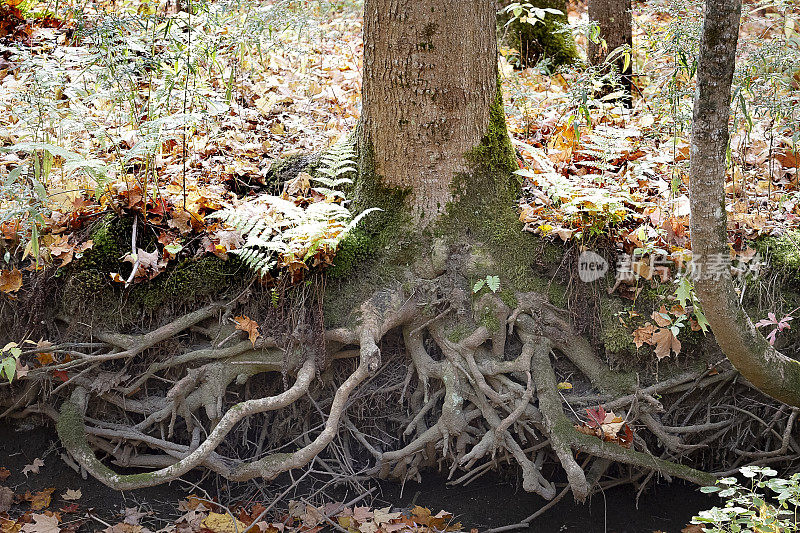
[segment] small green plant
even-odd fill
[[[691,282],[686,276],[682,276],[679,280],[675,295],[683,308],[688,310],[689,303],[692,307],[692,313],[698,325],[705,334],[708,330],[709,324],[702,310],[701,305]]]
[[[329,200],[339,198],[344,199],[344,194],[336,188],[346,184],[351,184],[352,180],[347,175],[355,173],[357,165],[356,160],[356,154],[354,148],[354,143],[346,139],[339,142],[321,157],[321,166],[316,171],[323,176],[312,177],[313,181],[321,183],[324,187],[317,187],[313,190],[322,194]]]
[[[551,8],[539,8],[528,2],[513,2],[500,11],[510,14],[511,16],[506,24],[507,27],[516,21],[525,24],[534,25],[543,22],[547,14],[562,15],[562,11]]]
[[[497,293],[500,288],[500,278],[496,276],[487,275],[486,277],[476,282],[473,286],[473,293],[476,294],[484,288],[484,286],[489,289],[493,293]]]
[[[716,493],[725,500],[725,505],[701,512],[693,518],[692,523],[702,525],[707,533],[773,532],[789,533],[798,532],[798,506],[800,506],[800,473],[796,473],[787,479],[776,477],[778,472],[768,467],[748,466],[740,468],[740,473],[749,480],[749,486],[742,484],[734,477],[726,477],[717,481],[716,485],[700,488],[703,493]]]
[[[8,380],[11,383],[15,376],[19,358],[21,355],[21,350],[17,343],[10,342],[0,350],[0,376]]]

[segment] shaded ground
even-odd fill
[[[4,484],[18,494],[56,487],[51,508],[58,509],[70,503],[59,499],[66,489],[81,489],[80,511],[74,514],[75,519],[86,516],[88,512],[107,523],[116,523],[127,506],[154,513],[141,519],[141,523],[154,531],[172,523],[179,516],[178,505],[188,494],[201,492],[187,484],[177,483],[141,490],[121,492],[112,491],[93,479],[84,480],[61,459],[56,436],[51,430],[23,423],[16,427],[0,427],[0,467],[7,467],[12,473]],[[641,496],[637,510],[635,488],[628,486],[608,490],[604,496],[596,496],[583,506],[567,498],[534,522],[529,531],[545,532],[622,533],[680,532],[697,512],[716,504],[715,499],[700,493],[696,488],[677,483],[653,485]],[[421,484],[409,482],[403,487],[395,483],[381,482],[373,507],[392,506],[402,508],[418,505],[436,510],[444,509],[454,514],[467,530],[476,527],[479,531],[516,522],[528,516],[545,503],[540,497],[525,492],[508,481],[486,478],[466,487],[447,487],[444,479],[431,475]],[[200,486],[224,503],[236,490],[207,481]],[[22,469],[40,457],[45,463],[38,474],[22,475]],[[96,519],[90,519],[82,526],[82,530],[98,531],[107,527]],[[275,507],[287,508],[288,501]]]

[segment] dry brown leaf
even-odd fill
[[[261,335],[258,329],[258,324],[249,317],[243,315],[234,318],[235,326],[237,330],[245,331],[248,335],[250,341],[255,347],[255,342]]]
[[[103,533],[143,533],[143,526],[139,525],[128,524],[123,522],[114,525],[103,530]]]
[[[655,310],[650,317],[655,321],[657,325],[661,328],[667,327],[671,322],[668,316],[667,317],[666,309],[662,306],[661,310],[657,312]]]
[[[27,533],[57,533],[61,530],[58,525],[58,520],[57,516],[53,515],[40,514],[34,513],[31,517],[33,521],[22,526],[22,532]]]
[[[653,333],[653,340],[655,343],[655,354],[659,360],[670,356],[671,352],[674,352],[677,356],[680,352],[681,348],[681,343],[669,328],[660,328]]]
[[[67,489],[63,495],[62,493],[61,499],[68,501],[74,501],[78,500],[82,497],[82,493],[80,489]]]
[[[24,497],[25,500],[30,502],[32,510],[37,511],[47,508],[50,504],[52,499],[52,495],[56,488],[52,487],[35,493],[27,492]]]
[[[11,270],[0,270],[0,291],[9,294],[18,291],[22,286],[22,272],[15,268]]]
[[[38,474],[40,467],[44,466],[45,463],[39,458],[35,458],[31,464],[24,466],[22,473],[27,477],[29,473]]]
[[[633,339],[635,344],[637,348],[641,348],[644,343],[652,344],[652,337],[655,330],[655,326],[651,323],[647,323],[647,324],[633,331]]]

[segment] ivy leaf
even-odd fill
[[[0,360],[0,377],[4,377],[10,382],[12,381],[15,375],[16,371],[16,360],[13,356],[9,356]]]
[[[694,306],[694,315],[698,325],[701,329],[704,334],[709,330],[710,325],[705,316],[698,306]]]
[[[682,277],[679,282],[678,287],[675,294],[680,303],[683,308],[687,308],[687,301],[691,301],[691,297],[692,287],[690,283],[686,277]]]

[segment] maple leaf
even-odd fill
[[[660,360],[670,356],[671,352],[674,352],[677,356],[680,352],[681,348],[681,343],[672,331],[668,328],[658,328],[653,334],[652,338],[655,345],[655,353],[659,361]]]
[[[32,510],[37,511],[47,508],[50,504],[52,499],[52,495],[56,488],[52,487],[32,494],[29,490],[25,495],[24,499],[30,502]]]
[[[49,365],[54,363],[55,361],[53,354],[50,352],[41,352],[36,354],[36,358],[40,365],[43,366]]]
[[[592,408],[586,408],[587,414],[589,418],[589,426],[591,427],[600,428],[604,422],[607,414],[607,413],[601,404],[596,409]]]
[[[141,511],[136,507],[126,507],[124,511],[124,516],[123,523],[133,525],[138,525],[141,518],[150,514],[149,512],[145,512]]]
[[[391,512],[391,506],[379,509],[376,509],[373,514],[375,523],[380,525],[388,523],[401,517],[403,513],[397,512]]]
[[[216,237],[219,239],[219,244],[224,247],[228,252],[239,248],[245,243],[244,239],[239,231],[231,230],[221,230],[216,233]]]
[[[24,466],[22,472],[27,478],[28,473],[39,474],[39,468],[45,465],[44,461],[39,458],[35,458],[31,464]]]
[[[248,335],[251,342],[255,347],[255,342],[261,335],[259,331],[257,322],[248,317],[243,315],[244,316],[238,316],[234,318],[235,326],[237,330],[245,331]]]
[[[33,522],[23,525],[21,531],[25,533],[59,533],[60,529],[58,525],[58,517],[54,515],[39,514],[35,513],[31,515]]]
[[[79,499],[82,497],[82,493],[80,489],[75,490],[71,489],[67,489],[65,493],[60,497],[64,500],[69,501],[74,501]]]
[[[112,526],[108,527],[103,530],[104,533],[143,533],[144,528],[140,525],[135,525],[126,523],[122,522],[124,523],[119,523]]]
[[[652,343],[652,337],[655,330],[655,326],[651,323],[647,323],[647,324],[633,331],[633,340],[637,348],[641,348],[645,343],[650,344]]]
[[[11,270],[0,270],[0,291],[9,294],[18,291],[22,286],[22,273],[17,269],[15,268]]]
[[[606,415],[602,424],[601,425],[601,429],[605,438],[615,439],[617,435],[625,423],[622,417],[617,416],[610,410]]]
[[[656,323],[659,327],[664,328],[668,326],[671,322],[669,317],[664,306],[663,305],[658,312],[654,311],[651,316]]]
[[[188,212],[184,210],[177,210],[172,213],[172,216],[168,222],[168,226],[178,230],[181,234],[192,233],[192,215]]]
[[[364,506],[358,507],[358,506],[353,508],[353,518],[360,523],[365,522],[373,518],[373,514],[369,507]]]

